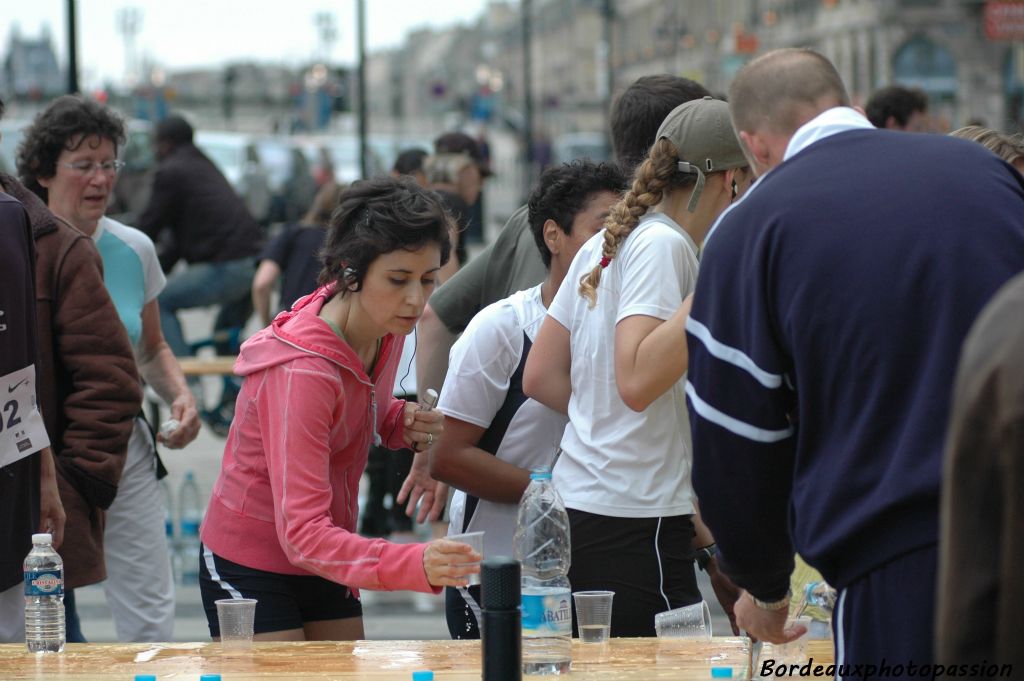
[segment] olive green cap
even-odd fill
[[[656,139],[665,138],[672,142],[679,152],[679,172],[697,174],[697,182],[688,204],[689,213],[694,211],[704,187],[706,174],[741,167],[748,165],[734,131],[726,102],[707,96],[682,104],[670,112],[659,128]]]

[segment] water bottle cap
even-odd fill
[[[48,533],[38,533],[32,535],[32,541],[33,545],[37,545],[52,544],[53,540],[52,538],[52,534]]]
[[[136,674],[134,677],[135,681],[156,681],[156,676],[149,674]]]
[[[725,667],[715,666],[711,668],[711,678],[733,678],[733,671],[732,667]]]
[[[190,470],[185,473],[185,480],[189,481],[194,480],[194,475],[193,471]]]
[[[433,681],[434,677],[434,674],[432,670],[420,670],[412,672],[412,681]]]
[[[200,681],[222,681],[221,674],[217,673],[208,673],[200,675]]]
[[[530,480],[550,480],[552,477],[551,469],[547,467],[537,467],[531,469],[530,476]]]

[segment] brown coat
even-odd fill
[[[56,459],[60,493],[67,518],[64,542],[60,549],[65,566],[65,586],[70,589],[101,581],[106,577],[103,556],[103,510],[112,504],[125,460],[127,445],[141,402],[141,391],[131,344],[103,282],[101,259],[91,239],[51,214],[41,200],[9,176],[0,175],[0,187],[23,203],[32,222],[36,251],[36,302],[39,349],[39,402]]]
[[[947,441],[942,500],[936,651],[938,661],[948,665],[972,665],[984,662],[1013,666],[1013,678],[1018,678],[1024,668],[1020,615],[1024,608],[1024,402],[1024,273],[1007,283],[979,315],[966,340],[959,365]],[[974,679],[992,675],[984,670],[969,672]]]

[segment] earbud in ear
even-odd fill
[[[358,284],[358,271],[348,265],[344,269],[342,274],[345,281],[346,287],[350,290],[354,291]]]

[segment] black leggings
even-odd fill
[[[610,590],[615,592],[612,610],[611,636],[622,637],[655,636],[654,617],[657,613],[702,601],[695,577],[691,541],[695,533],[691,515],[659,518],[622,518],[605,516],[569,509],[572,552],[572,562],[569,574],[572,591]]]

